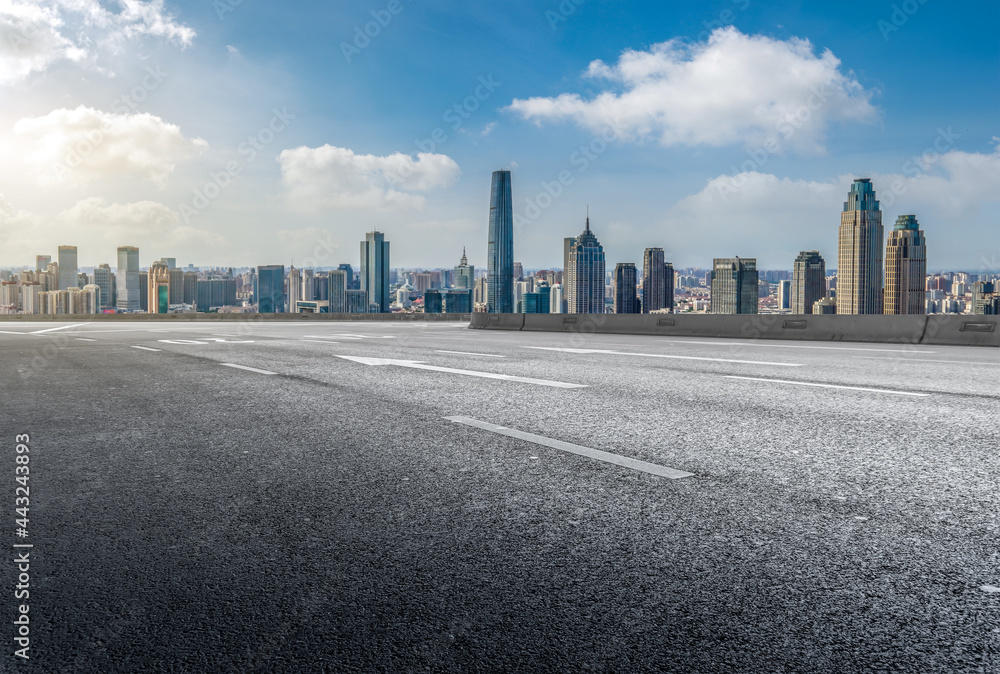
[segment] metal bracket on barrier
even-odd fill
[[[574,316],[568,316],[563,318],[563,324],[574,324],[577,322],[577,318]]]
[[[801,320],[785,320],[783,323],[783,329],[806,329],[807,325],[807,320],[803,319]]]
[[[494,324],[499,324],[500,319],[499,315],[493,314],[495,315],[490,315],[488,319],[489,323]]]
[[[675,326],[676,322],[674,318],[659,318],[657,322],[657,326]]]
[[[991,322],[964,322],[959,332],[993,332],[996,324]]]

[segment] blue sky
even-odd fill
[[[899,214],[916,214],[929,240],[929,267],[973,270],[1000,266],[1000,153],[1000,2],[759,2],[424,2],[287,3],[56,0],[0,5],[0,32],[6,37],[0,79],[6,104],[0,118],[0,265],[21,265],[66,243],[79,245],[81,265],[113,262],[115,245],[140,245],[142,265],[166,255],[198,265],[357,264],[358,240],[377,226],[392,243],[392,266],[453,266],[466,245],[472,263],[485,264],[490,172],[511,167],[517,225],[514,256],[530,269],[561,265],[561,239],[581,231],[586,207],[610,262],[639,261],[646,246],[663,246],[676,266],[708,266],[713,256],[757,257],[761,268],[789,268],[798,250],[819,249],[834,268],[840,207],[853,177],[871,177],[882,201],[887,230]]]

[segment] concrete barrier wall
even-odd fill
[[[491,314],[476,313],[472,315],[470,328],[557,332],[703,337],[746,340],[760,339],[959,345],[1000,347],[1000,316],[941,315],[919,316],[858,316],[769,314],[751,315],[683,314],[624,315],[618,314],[592,315],[580,314]]]
[[[470,322],[471,314],[425,314],[421,313],[365,314],[302,314],[282,313],[268,314],[246,313],[207,313],[155,314],[137,313],[133,314],[61,314],[57,315],[45,314],[38,315],[30,314],[0,315],[0,322],[17,322],[56,321],[67,322],[110,321],[216,321],[374,321],[403,322],[408,321],[443,322]]]

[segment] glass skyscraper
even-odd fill
[[[258,313],[282,313],[284,309],[284,265],[266,265],[258,267],[257,282]]]
[[[869,178],[854,179],[842,214],[839,232],[837,282],[837,314],[883,314],[883,247],[884,235],[881,212],[874,189]]]
[[[454,287],[458,289],[472,289],[474,284],[475,276],[475,267],[468,264],[465,248],[463,248],[463,254],[459,265],[454,268]]]
[[[568,313],[585,314],[605,314],[605,256],[603,248],[590,229],[588,215],[583,233],[574,239],[569,251],[568,269],[564,276],[567,286],[572,289],[567,308]]]
[[[342,269],[338,269],[330,271],[328,279],[328,299],[329,303],[328,308],[328,313],[346,313],[348,309],[347,304],[347,291],[350,290],[347,272]]]
[[[360,289],[365,291],[365,298],[369,313],[390,313],[389,272],[390,259],[389,254],[389,242],[385,241],[384,234],[377,231],[373,231],[366,234],[366,239],[361,242],[361,256]]]
[[[758,314],[758,276],[755,258],[714,258],[711,279],[710,312],[718,314]]]
[[[818,251],[803,251],[795,258],[793,270],[793,278],[791,284],[791,297],[789,309],[794,314],[812,314],[815,302],[826,297],[826,280],[825,261]]]
[[[144,309],[140,298],[146,288],[148,301],[148,289],[147,284],[141,281],[139,267],[139,248],[134,246],[120,246],[117,250],[118,255],[116,276],[117,292],[117,309],[127,311],[139,311]]]
[[[617,263],[614,272],[614,314],[638,314],[640,306],[637,294],[637,271],[634,263]],[[662,274],[662,264],[659,268]]]
[[[60,290],[74,288],[78,288],[78,269],[77,246],[58,246],[58,263],[59,267],[58,288]]]
[[[492,181],[489,220],[489,236],[487,278],[487,313],[513,313],[513,213],[510,170],[499,170],[492,173]]]

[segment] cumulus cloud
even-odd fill
[[[196,34],[193,29],[177,22],[165,11],[163,0],[117,0],[115,10],[109,9],[96,0],[43,0],[39,2],[16,2],[1,0],[0,5],[0,85],[22,81],[35,72],[42,72],[55,62],[66,60],[87,64],[108,72],[98,64],[102,54],[118,54],[130,42],[149,36],[164,39],[183,48],[191,44]]]
[[[87,237],[99,237],[111,245],[121,245],[125,242],[133,242],[141,247],[167,251],[176,246],[223,246],[226,242],[225,238],[214,233],[183,225],[179,214],[161,203],[150,201],[142,201],[127,203],[110,203],[102,197],[92,197],[80,201],[56,217],[57,225],[72,226],[78,236],[85,233]]]
[[[836,246],[839,215],[854,177],[871,177],[882,206],[884,228],[890,229],[898,215],[915,214],[932,244],[929,259],[932,268],[960,265],[976,260],[979,247],[994,225],[1000,201],[1000,152],[980,153],[949,151],[927,163],[899,172],[836,176],[823,181],[794,180],[752,171],[710,179],[702,190],[679,201],[667,212],[664,224],[670,233],[672,251],[682,252],[687,263],[705,266],[712,257],[736,255],[748,257],[758,256],[761,268],[790,268],[791,261],[800,250],[818,249],[825,254],[829,268],[836,268]],[[957,237],[949,235],[954,231],[970,232],[969,236]]]
[[[328,207],[367,210],[394,210],[421,209],[425,201],[424,197],[410,192],[421,192],[449,186],[455,182],[461,173],[458,166],[448,155],[420,153],[415,157],[400,153],[383,156],[356,154],[350,149],[326,145],[316,148],[302,147],[285,150],[279,155],[278,160],[291,203],[306,210]]]
[[[36,215],[24,210],[16,208],[7,199],[4,195],[0,193],[0,240],[3,258],[0,263],[15,265],[33,263],[34,255],[44,252],[46,248],[44,239],[38,235],[41,223],[41,219]]]
[[[514,100],[508,109],[534,122],[570,120],[591,131],[629,142],[657,141],[664,146],[731,145],[762,146],[766,143],[808,154],[823,153],[824,130],[833,122],[873,123],[879,115],[870,102],[871,94],[849,73],[842,73],[840,60],[827,49],[817,56],[810,41],[797,38],[779,40],[764,36],[748,36],[730,26],[713,31],[706,43],[688,44],[673,40],[653,45],[649,51],[626,50],[613,66],[598,60],[591,63],[585,75],[610,83],[609,89],[587,98],[574,93]]]
[[[105,112],[80,105],[75,110],[59,109],[41,117],[22,118],[14,125],[14,133],[30,142],[30,147],[22,158],[42,183],[67,181],[84,182],[94,178],[136,176],[162,187],[178,162],[193,158],[207,146],[205,140],[185,138],[178,127],[148,113],[127,114]]]

